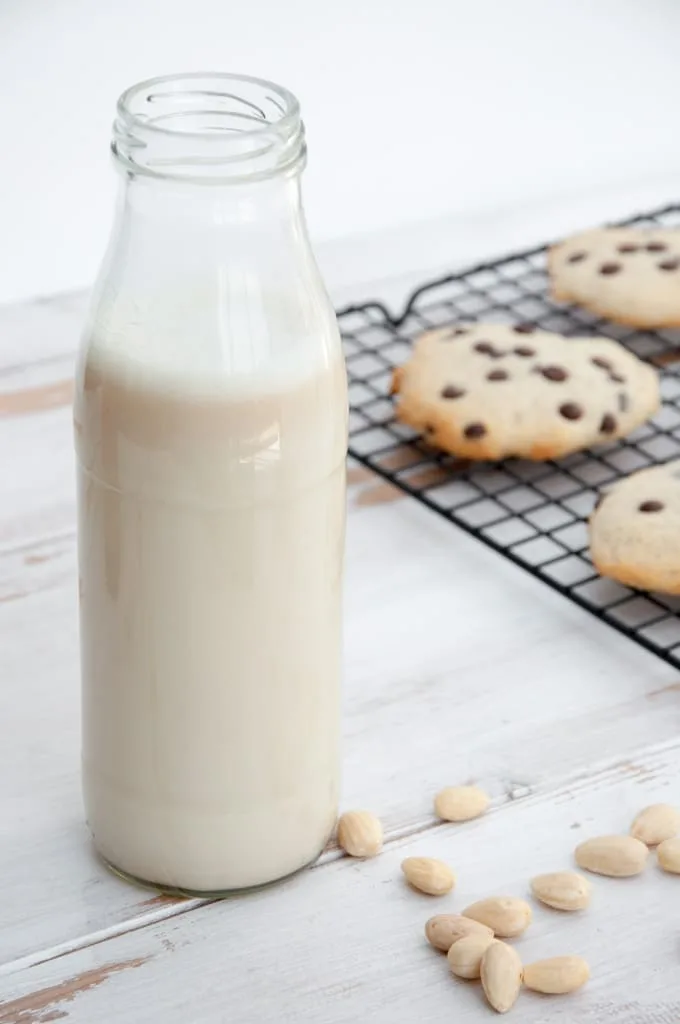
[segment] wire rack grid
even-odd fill
[[[680,331],[641,331],[610,323],[578,308],[557,306],[549,300],[545,246],[478,266],[419,287],[396,319],[378,301],[348,308],[339,313],[348,371],[350,402],[350,453],[353,458],[445,518],[454,523],[588,611],[672,664],[680,665],[680,597],[636,591],[598,575],[590,560],[586,522],[599,492],[635,470],[680,456]],[[396,420],[389,391],[393,368],[407,359],[414,338],[424,330],[456,322],[478,320],[513,323],[529,321],[539,327],[567,335],[598,334],[615,339],[661,370],[662,407],[655,417],[624,439],[554,461],[540,463],[513,459],[496,464],[461,461],[430,447],[421,436]],[[625,224],[646,227],[680,227],[680,206],[672,206],[626,220]]]

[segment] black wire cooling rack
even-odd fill
[[[362,464],[578,604],[673,665],[680,665],[680,597],[639,592],[597,575],[589,556],[586,521],[600,490],[633,471],[680,456],[680,331],[640,331],[613,324],[577,308],[556,306],[549,301],[545,246],[489,262],[422,286],[411,297],[401,315],[395,318],[382,304],[374,302],[345,309],[339,313],[349,376],[350,410],[350,454]],[[389,393],[392,370],[408,357],[413,339],[424,330],[462,320],[525,321],[567,335],[596,333],[615,339],[662,370],[662,406],[656,416],[625,439],[555,461],[539,463],[513,459],[498,463],[469,463],[436,451],[408,427],[396,421]],[[625,225],[680,227],[680,206],[672,206],[626,220]]]

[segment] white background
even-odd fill
[[[109,227],[115,180],[108,156],[109,133],[116,97],[130,83],[152,75],[185,70],[229,70],[269,77],[295,90],[302,102],[311,147],[305,198],[315,240],[346,239],[410,223],[450,217],[450,258],[463,259],[473,251],[476,219],[500,224],[510,211],[516,221],[540,202],[559,204],[584,191],[610,191],[663,179],[668,192],[680,178],[680,2],[676,0],[333,0],[182,0],[0,0],[0,85],[2,101],[2,151],[0,157],[0,302],[87,285],[94,275]],[[491,231],[483,245],[500,248]],[[437,261],[447,260],[447,242]],[[421,252],[411,260],[427,264]]]

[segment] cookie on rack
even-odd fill
[[[576,234],[549,250],[548,265],[553,299],[579,305],[598,315],[614,321],[640,328],[680,327],[680,229],[602,228]]]
[[[658,373],[614,341],[602,337],[569,339],[525,324],[511,325],[476,323],[431,330],[416,340],[411,358],[394,372],[392,390],[397,397],[397,417],[424,434],[429,443],[457,456],[473,460],[498,460],[512,455],[542,461],[623,437],[655,413],[659,404]]]
[[[680,594],[680,459],[667,463],[636,471],[601,495],[589,521],[590,547],[593,563],[600,573],[633,587],[675,594]]]

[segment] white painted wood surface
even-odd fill
[[[488,891],[524,893],[530,874],[569,864],[572,847],[585,833],[625,829],[634,812],[653,799],[680,801],[680,680],[673,670],[458,530],[352,467],[346,596],[345,805],[367,805],[385,818],[387,850],[377,861],[361,865],[328,851],[318,866],[276,889],[216,905],[162,899],[128,886],[103,870],[90,851],[80,803],[75,547],[69,381],[82,308],[79,296],[0,311],[0,690],[0,1024],[24,1024],[61,1019],[76,1022],[313,1021],[317,1024],[351,1021],[482,1020],[489,1016],[476,988],[452,982],[442,961],[422,943],[422,922],[443,905],[459,907]],[[525,997],[516,1019],[661,1024],[680,1019],[680,953],[676,922],[680,883],[651,867],[643,880],[598,883],[594,908],[578,920],[541,911],[520,949],[528,956],[582,951],[592,959],[594,981],[573,1001]],[[476,779],[493,793],[494,809],[484,820],[461,828],[436,827],[430,807],[434,790],[445,784]],[[405,852],[445,855],[461,874],[458,892],[444,904],[411,894],[402,886],[398,864]]]
[[[534,872],[570,867],[574,844],[592,833],[625,829],[637,807],[668,796],[680,786],[677,744],[648,751],[643,762],[592,774],[586,779],[508,804],[473,824],[430,828],[406,839],[390,842],[381,857],[365,863],[327,858],[324,864],[268,891],[207,906],[12,975],[4,984],[9,998],[0,1007],[0,1023],[65,1019],[71,1024],[174,1021],[195,1024],[222,1021],[256,1024],[284,1021],[327,1024],[373,1021],[474,1022],[492,1018],[477,986],[452,979],[444,958],[426,945],[422,931],[426,918],[437,911],[462,909],[469,903],[490,894],[527,896],[528,880]],[[514,1017],[525,1024],[559,1023],[675,1024],[680,1016],[680,973],[678,966],[677,897],[680,880],[663,874],[650,862],[644,875],[634,879],[595,879],[592,907],[580,914],[564,914],[535,906],[533,925],[515,944],[526,963],[547,956],[578,952],[590,961],[593,981],[577,995],[547,999],[523,992]],[[458,885],[452,895],[436,900],[406,889],[399,867],[402,857],[419,854],[443,857],[458,871]]]

